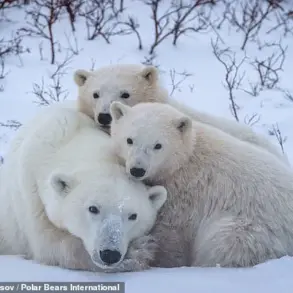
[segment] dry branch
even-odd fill
[[[237,111],[239,110],[239,107],[235,101],[235,91],[240,89],[243,79],[245,75],[245,72],[240,73],[241,67],[247,58],[246,54],[238,63],[236,59],[236,54],[230,50],[230,48],[221,49],[218,44],[218,38],[215,43],[212,39],[211,44],[213,51],[213,53],[217,60],[224,66],[225,70],[225,81],[224,86],[228,91],[229,98],[230,102],[230,108],[231,112],[235,119],[239,122],[239,119]]]

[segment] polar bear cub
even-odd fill
[[[152,102],[167,103],[188,115],[195,120],[207,124],[223,131],[241,140],[249,142],[262,148],[270,152],[275,155],[288,165],[288,160],[270,141],[261,135],[256,133],[249,127],[238,122],[204,113],[180,103],[176,100],[168,97],[168,92],[160,83],[158,70],[152,66],[145,66],[138,64],[118,64],[102,67],[95,71],[88,71],[80,69],[75,72],[74,79],[78,87],[78,109],[96,121],[104,130],[108,131],[112,120],[110,112],[110,106],[113,101],[118,101],[124,104],[131,106],[144,102]]]
[[[161,210],[157,223],[152,232],[155,238],[159,235],[159,250],[154,261],[156,266],[206,266],[241,267],[252,266],[270,259],[293,254],[293,171],[274,156],[249,143],[241,141],[215,128],[192,120],[186,115],[167,104],[155,103],[142,103],[132,107],[114,101],[111,106],[111,114],[113,118],[111,129],[112,140],[122,164],[132,178],[145,181],[149,184],[159,184],[165,186],[168,192],[168,200]]]
[[[157,214],[167,198],[166,188],[159,186],[147,187],[143,184],[129,179],[123,167],[119,166],[110,149],[110,137],[97,128],[93,120],[75,110],[50,107],[23,126],[16,135],[1,167],[0,186],[0,196],[2,203],[0,210],[0,254],[22,255],[26,258],[48,265],[60,266],[65,268],[98,271],[134,271],[147,269],[156,243],[148,233],[155,222]]]

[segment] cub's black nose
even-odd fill
[[[98,116],[98,122],[102,125],[109,125],[111,123],[112,119],[111,115],[107,113],[100,113]]]
[[[144,176],[146,172],[143,168],[138,168],[134,167],[130,169],[130,174],[135,177],[138,178],[142,177]]]
[[[110,265],[119,262],[121,258],[121,254],[120,252],[116,250],[111,250],[107,249],[99,252],[100,253],[100,257],[103,262]]]

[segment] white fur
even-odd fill
[[[159,250],[154,261],[154,265],[171,267],[176,266],[207,266],[242,267],[251,266],[269,259],[293,254],[293,171],[274,156],[249,143],[241,141],[217,129],[201,123],[193,121],[187,116],[169,105],[154,103],[141,103],[131,108],[116,101],[110,108],[113,119],[111,130],[112,140],[118,154],[127,171],[131,175],[131,169],[138,168],[145,170],[145,174],[136,180],[143,180],[149,184],[159,184],[165,186],[168,192],[168,200],[160,212],[158,221],[152,233],[154,237],[159,239]],[[155,148],[160,143],[162,148]]]
[[[0,183],[0,195],[2,204],[0,208],[0,254],[19,254],[42,263],[73,269],[120,271],[142,270],[148,267],[148,259],[151,255],[148,250],[145,254],[145,247],[154,247],[152,238],[146,235],[154,223],[158,211],[166,200],[166,190],[161,186],[149,187],[129,179],[123,167],[118,165],[112,153],[109,136],[98,130],[94,121],[85,115],[75,110],[54,106],[42,111],[31,121],[20,128],[5,158],[5,163],[1,166]],[[111,267],[102,261],[99,252],[107,249],[121,252],[121,260]],[[89,206],[98,207],[99,214],[90,213]],[[137,214],[137,219],[128,219],[131,214]]]
[[[144,102],[152,102],[167,103],[188,115],[193,119],[221,130],[241,140],[249,142],[262,148],[270,152],[275,155],[288,165],[288,160],[270,141],[260,134],[257,134],[248,126],[226,118],[214,116],[207,113],[200,112],[172,98],[168,97],[168,91],[160,84],[158,70],[152,66],[145,66],[137,64],[121,64],[119,65],[112,65],[103,67],[95,71],[77,70],[74,75],[74,79],[79,91],[78,100],[78,106],[79,110],[95,120],[99,125],[98,118],[100,113],[109,113],[110,106],[113,101],[118,101],[124,104],[131,106]],[[129,92],[129,98],[125,99],[121,97],[121,93]],[[99,98],[93,99],[93,93],[99,93]]]

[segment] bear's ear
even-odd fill
[[[180,133],[184,134],[188,132],[191,128],[192,126],[192,122],[191,118],[185,116],[183,117],[182,117],[178,119],[176,119],[174,123],[176,128],[177,128]]]
[[[81,69],[77,70],[76,70],[74,74],[74,79],[75,83],[79,86],[83,86],[88,78],[91,74],[91,72]]]
[[[156,67],[152,66],[148,66],[146,67],[142,70],[140,74],[144,78],[151,84],[155,83],[158,79],[158,71]]]
[[[55,173],[51,175],[50,179],[50,183],[53,188],[56,192],[57,193],[62,196],[66,196],[74,186],[75,184],[75,179],[71,176],[66,174],[60,173]]]
[[[117,101],[115,101],[111,104],[110,109],[110,113],[114,121],[118,121],[122,116],[125,116],[131,107],[128,106]]]
[[[167,191],[165,187],[158,185],[156,186],[150,187],[148,190],[149,199],[152,205],[156,211],[159,211],[167,199]]]

